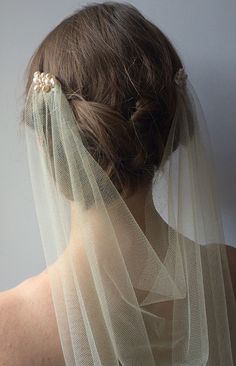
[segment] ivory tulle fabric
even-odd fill
[[[60,338],[66,365],[71,366],[132,366],[182,366],[186,365],[233,366],[236,359],[236,307],[225,249],[219,202],[214,187],[214,172],[211,161],[207,129],[198,99],[189,80],[185,87],[178,87],[178,99],[177,108],[161,164],[156,171],[145,200],[145,230],[140,227],[123,199],[107,175],[89,153],[81,137],[76,119],[59,83],[48,93],[30,88],[25,107],[25,133],[35,204],[50,282]]]

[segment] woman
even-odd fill
[[[47,35],[31,58],[27,72],[26,101],[23,118],[33,190],[47,266],[45,271],[1,295],[1,315],[4,319],[1,337],[1,364],[14,365],[164,365],[233,365],[235,358],[235,300],[218,207],[217,195],[212,182],[214,177],[203,115],[180,58],[168,38],[136,9],[128,4],[108,2],[86,6],[65,19]]]

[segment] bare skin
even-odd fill
[[[49,366],[56,365],[60,366],[65,365],[60,343],[52,300],[47,273],[43,272],[36,276],[28,279],[13,289],[0,293],[0,321],[1,325],[0,332],[0,366]]]
[[[64,366],[65,364],[59,336],[48,276],[45,270],[38,275],[30,278],[24,281],[14,288],[0,293],[0,366]],[[144,207],[144,191],[141,190],[135,195],[127,200],[128,206],[141,228],[144,229],[144,217],[143,213]],[[234,286],[234,290],[236,294],[236,286],[235,282],[236,274],[236,249],[230,247],[227,252],[229,257],[230,268]],[[73,224],[73,215],[77,215],[72,207],[72,216],[71,239],[78,234]]]
[[[64,366],[65,364],[60,342],[55,314],[47,271],[40,272],[40,274],[27,279],[14,288],[0,293],[0,366]],[[128,207],[132,212],[136,220],[143,229],[144,221],[143,215],[144,195],[146,188],[139,191],[127,201]],[[78,233],[75,226],[76,212],[72,206],[71,235],[71,242],[74,238],[78,238]]]

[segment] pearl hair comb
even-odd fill
[[[185,68],[180,68],[176,73],[174,79],[175,83],[179,86],[182,87],[186,85],[186,81],[188,76],[184,69]]]
[[[40,91],[47,92],[52,91],[50,90],[54,88],[56,81],[56,79],[52,74],[43,72],[41,73],[38,71],[37,70],[34,74],[33,78],[34,90],[38,92]]]

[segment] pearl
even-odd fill
[[[42,91],[45,92],[49,92],[51,89],[52,88],[48,85],[43,85],[42,87]]]
[[[47,73],[45,76],[47,77],[45,78],[51,79],[53,77],[51,73]]]
[[[39,71],[35,71],[37,72],[34,72],[34,77],[39,77],[40,76],[40,72]]]
[[[33,80],[33,81],[35,84],[39,84],[40,83],[40,79],[38,77],[34,77]]]
[[[49,79],[45,79],[45,85],[50,85],[51,87],[51,81]]]
[[[35,85],[34,88],[35,91],[39,92],[41,89],[40,85]]]

